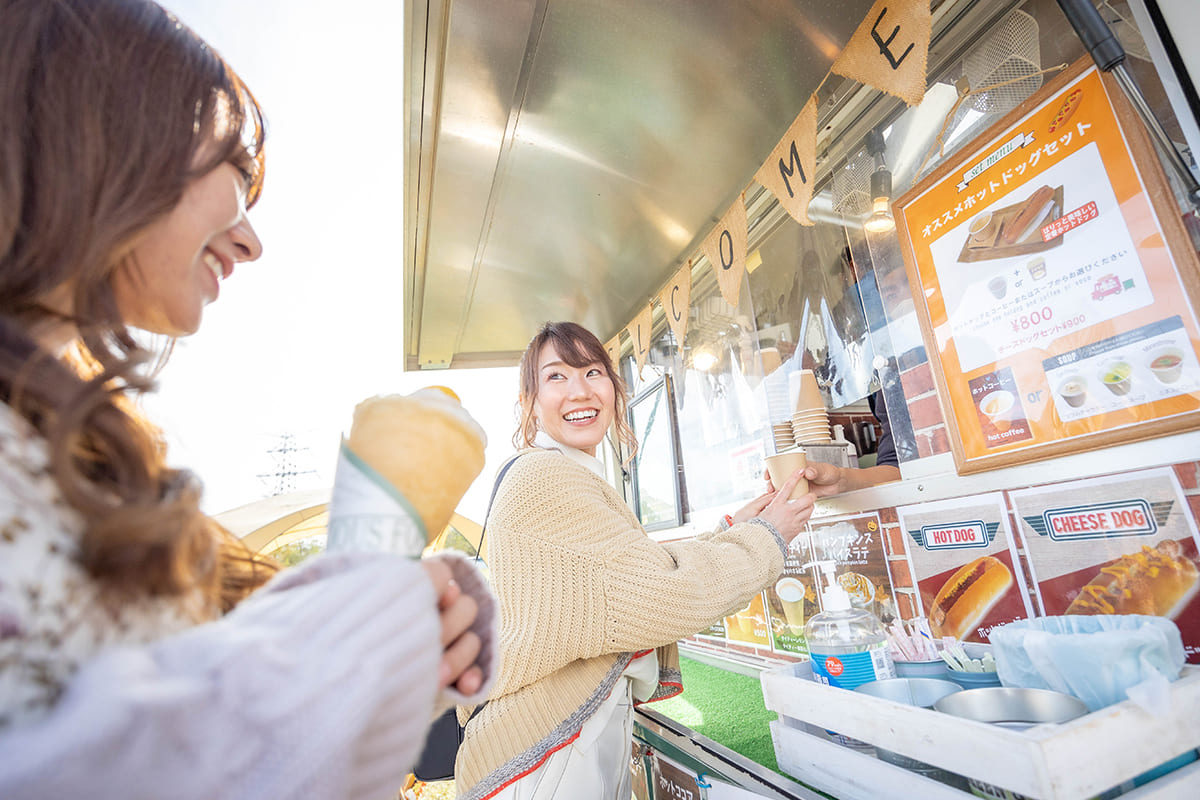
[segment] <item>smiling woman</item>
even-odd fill
[[[630,797],[629,744],[634,703],[662,699],[681,691],[676,641],[709,626],[732,608],[739,608],[781,573],[786,545],[798,534],[812,507],[812,496],[788,502],[798,475],[791,476],[778,493],[763,494],[738,511],[729,527],[688,541],[660,544],[650,539],[630,507],[606,480],[595,451],[611,427],[630,450],[634,435],[626,420],[626,390],[601,342],[589,330],[569,321],[545,324],[526,348],[519,367],[521,420],[513,442],[522,449],[498,485],[487,523],[493,583],[501,608],[502,671],[488,703],[467,723],[455,773],[461,800],[532,800],[568,795],[579,800],[626,800]]]
[[[425,560],[350,553],[321,557],[287,572],[256,556],[201,511],[199,480],[166,464],[160,439],[135,409],[134,399],[150,385],[152,353],[139,342],[135,329],[172,337],[194,333],[237,264],[257,259],[263,249],[245,214],[260,194],[264,166],[263,125],[258,105],[239,77],[205,42],[151,0],[0,0],[0,234],[0,797],[10,800],[56,797],[129,798],[372,798],[394,793],[414,759],[436,707],[476,699],[488,688],[492,598],[471,563],[458,556]]]

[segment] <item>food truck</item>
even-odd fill
[[[812,460],[866,470],[890,438],[901,478],[821,500],[781,579],[745,608],[682,644],[691,657],[762,678],[779,770],[766,768],[646,707],[639,711],[633,762],[637,797],[895,797],[1178,798],[1200,796],[1200,610],[1197,517],[1200,507],[1200,169],[1200,23],[1192,0],[860,0],[727,3],[714,0],[435,0],[408,4],[405,50],[404,354],[408,370],[512,366],[541,322],[574,319],[601,337],[632,390],[629,417],[641,445],[636,459],[611,449],[599,454],[651,536],[666,541],[705,532],[760,491],[767,457],[799,447]],[[1124,701],[1071,722],[1015,731],[805,681],[805,619],[822,610],[815,560],[835,559],[837,582],[883,622],[926,619],[936,634],[983,646],[1001,625],[1062,615],[1148,614],[1174,621],[1188,661],[1158,715]],[[831,727],[874,748],[841,747],[824,732]]]

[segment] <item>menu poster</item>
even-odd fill
[[[760,592],[750,602],[746,607],[733,614],[724,618],[727,640],[757,646],[770,647],[770,636],[762,593]]]
[[[1010,492],[1017,511],[1021,535],[1040,607],[1045,615],[1078,614],[1147,614],[1171,618],[1180,629],[1189,663],[1200,663],[1200,575],[1197,531],[1175,473],[1167,467]]]
[[[654,789],[653,795],[656,800],[702,800],[703,796],[697,781],[697,776],[680,765],[664,757],[655,750],[653,754]]]
[[[888,567],[879,516],[875,513],[858,516],[822,519],[809,524],[813,561],[831,560],[836,562],[835,575],[839,585],[848,593],[853,607],[870,610],[886,625],[897,616],[891,577]],[[818,569],[811,572],[818,599],[824,588],[821,584],[823,576]]]
[[[809,651],[805,634],[805,624],[811,615],[818,612],[818,590],[812,571],[805,566],[811,559],[811,552],[807,542],[798,537],[793,543],[785,559],[783,574],[765,592],[767,613],[775,651],[794,654],[807,655]]]
[[[646,766],[646,760],[643,749],[635,742],[633,749],[633,755],[630,763],[633,800],[653,800],[654,795],[649,783],[649,777]]]
[[[962,153],[954,157],[895,203],[905,258],[941,396],[959,472],[973,472],[1200,427],[1200,330],[1194,310],[1200,296],[1200,263],[1183,227],[1172,194],[1139,122],[1112,81],[1086,61],[1061,74]]]
[[[929,621],[932,633],[937,637],[950,636],[964,641],[986,642],[992,629],[1012,621],[1033,617],[1033,611],[1017,553],[1002,492],[897,507],[901,529],[910,540],[908,551],[910,565],[918,593],[918,609]]]
[[[724,618],[714,623],[707,628],[697,633],[695,636],[718,639],[725,639],[727,633]]]

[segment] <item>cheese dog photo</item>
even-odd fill
[[[994,556],[982,556],[964,565],[945,581],[936,594],[929,610],[929,619],[931,631],[935,637],[951,636],[961,641],[974,631],[1014,584],[1013,574],[1008,566]]]

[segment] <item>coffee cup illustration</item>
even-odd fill
[[[999,431],[1007,430],[1011,423],[1013,410],[1015,402],[1015,397],[1012,392],[1005,390],[998,390],[985,395],[980,402],[979,409],[989,420],[993,426]]]
[[[785,619],[789,630],[794,636],[803,632],[805,624],[805,598],[806,590],[804,584],[797,579],[789,576],[780,579],[775,585],[775,592],[781,603]]]
[[[1074,374],[1065,378],[1058,386],[1058,393],[1067,404],[1072,407],[1080,407],[1086,402],[1087,394],[1087,381],[1082,375]]]
[[[1007,281],[1004,275],[993,277],[987,284],[989,290],[995,298],[999,299],[1005,296],[1007,289]]]
[[[1115,360],[1106,363],[1099,374],[1100,379],[1106,388],[1115,395],[1124,395],[1130,392],[1132,368],[1128,362],[1123,360]]]
[[[1150,370],[1159,381],[1165,384],[1171,384],[1178,381],[1182,373],[1184,354],[1180,348],[1170,346],[1161,348],[1152,352],[1147,363]]]
[[[970,238],[975,244],[988,244],[995,231],[995,221],[993,215],[990,211],[984,211],[971,220],[968,227]]]

